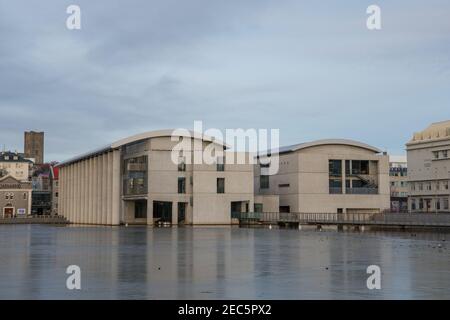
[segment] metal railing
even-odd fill
[[[261,213],[259,212],[252,212],[248,213],[234,213],[232,217],[238,219],[244,223],[250,223],[254,222],[263,223],[294,223],[317,224],[344,224],[367,225],[390,225],[413,226],[441,226],[450,227],[450,213],[441,213],[437,214],[427,213],[393,213],[389,212],[381,213],[365,213],[361,212],[349,213],[290,213],[268,212]]]
[[[346,194],[378,194],[378,188],[359,187],[358,187],[356,188],[346,188]]]

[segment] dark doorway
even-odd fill
[[[186,209],[187,203],[182,202],[178,202],[178,224],[180,224],[185,223]]]
[[[166,222],[172,222],[172,202],[154,201],[153,204],[153,218],[155,221]]]
[[[280,213],[289,213],[290,211],[290,206],[281,206],[279,207]]]
[[[147,201],[145,200],[136,200],[134,204],[134,213],[135,219],[143,218],[147,218]]]
[[[242,209],[242,202],[240,201],[236,201],[238,202],[231,202],[231,211],[232,215],[234,213],[241,213]]]

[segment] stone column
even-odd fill
[[[107,224],[107,213],[108,215],[107,206],[107,164],[108,166],[107,158],[107,154],[103,154],[102,157],[102,218],[101,222],[103,225]]]
[[[114,150],[112,155],[113,159],[112,178],[112,225],[119,225],[120,221],[120,207],[121,199],[120,176],[120,150]]]
[[[342,159],[341,165],[341,169],[342,173],[341,172],[342,180],[342,193],[345,194],[346,194],[346,176],[345,159]]]
[[[112,222],[112,152],[108,152],[107,155],[107,188],[106,186],[107,195],[106,199],[107,205],[107,215],[106,224],[111,226]]]

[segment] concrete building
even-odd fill
[[[261,175],[261,167],[267,165],[255,165],[255,194],[262,195],[279,195],[279,212],[330,213],[374,213],[389,210],[390,204],[389,175],[389,165],[388,156],[382,153],[379,149],[359,142],[348,140],[321,140],[284,147],[279,149],[279,169],[276,175]]]
[[[449,200],[450,196],[449,189],[450,167],[450,120],[432,124],[422,131],[414,133],[412,139],[406,144],[408,163],[408,175],[409,193],[408,202],[409,210],[413,212],[427,212],[434,213],[449,212]]]
[[[7,218],[19,216],[25,216],[30,214],[31,210],[31,183],[26,181],[21,181],[8,174],[4,176],[0,176],[0,218]]]
[[[34,159],[34,163],[39,164],[44,164],[44,132],[27,131],[29,132],[24,132],[24,150],[25,158],[30,158]]]
[[[99,149],[63,162],[59,164],[59,213],[73,223],[116,225],[124,223],[133,224],[152,224],[161,222],[193,224],[231,224],[231,212],[251,211],[254,205],[253,184],[253,165],[248,160],[246,164],[231,164],[235,153],[225,152],[224,160],[218,159],[214,164],[196,164],[191,159],[198,153],[212,147],[222,151],[227,148],[224,144],[204,135],[182,134],[172,137],[173,130],[161,130],[141,134],[126,138]],[[193,148],[193,155],[180,155],[179,165],[172,160],[173,150],[180,140],[187,141]]]
[[[391,204],[391,212],[408,212],[408,192],[409,190],[407,178],[407,160],[406,156],[389,156],[390,174],[390,182]]]
[[[31,161],[24,158],[20,153],[8,151],[3,151],[0,155],[0,171],[4,171],[4,175],[8,174],[17,180],[22,181],[29,181],[29,174],[32,163]]]

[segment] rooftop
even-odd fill
[[[433,123],[426,128],[422,131],[416,132],[414,133],[412,139],[406,145],[417,143],[427,142],[439,140],[450,139],[450,120],[446,120],[448,121],[444,121]]]

